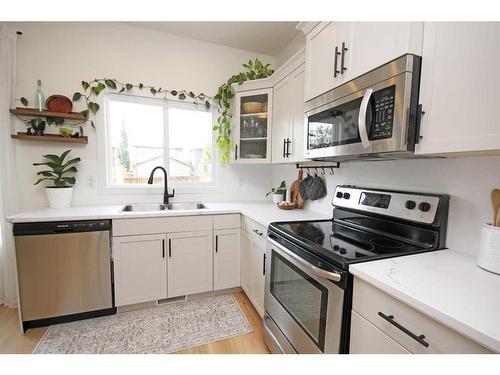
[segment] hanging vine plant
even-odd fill
[[[274,73],[274,69],[270,68],[270,64],[263,64],[257,57],[254,61],[250,60],[247,64],[243,64],[245,71],[239,73],[234,75],[218,88],[217,94],[213,98],[218,105],[219,116],[216,125],[214,125],[213,130],[217,132],[217,138],[216,142],[219,150],[220,150],[220,156],[222,161],[228,161],[230,156],[231,146],[231,121],[232,115],[230,110],[231,100],[234,96],[234,93],[232,89],[232,84],[238,83],[240,85],[246,81],[251,80],[266,78]]]

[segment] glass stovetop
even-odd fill
[[[336,262],[340,259],[342,263],[351,263],[372,258],[387,257],[401,255],[408,252],[417,252],[426,249],[415,245],[396,240],[380,235],[350,227],[333,221],[313,221],[309,222],[272,223],[272,227],[286,234],[294,240],[300,242],[308,247],[308,250],[312,251],[323,257]]]

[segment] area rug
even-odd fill
[[[217,341],[252,332],[251,326],[232,295],[218,295],[192,300],[169,303],[155,307],[121,313],[115,315],[50,326],[46,333],[32,353],[41,354],[155,354],[168,353]]]

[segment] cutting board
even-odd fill
[[[290,196],[291,202],[295,203],[295,207],[298,208],[302,208],[304,205],[304,201],[301,196],[299,192],[299,186],[302,181],[303,177],[303,169],[299,170],[297,180],[295,180],[292,184],[290,188]]]

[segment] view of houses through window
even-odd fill
[[[122,186],[145,185],[153,168],[157,166],[162,166],[167,169],[169,181],[172,185],[210,185],[214,183],[214,165],[213,161],[214,147],[212,131],[212,112],[205,110],[194,104],[182,104],[170,103],[166,104],[162,101],[124,100],[110,98],[108,105],[109,114],[108,121],[108,150],[110,162],[108,173],[109,185],[114,186]],[[163,184],[163,174],[157,173],[154,178],[154,184]]]

